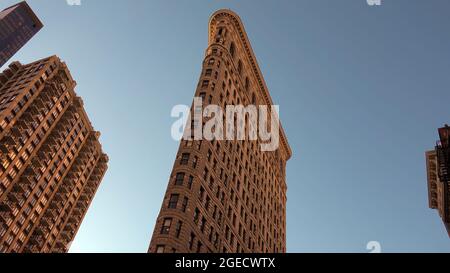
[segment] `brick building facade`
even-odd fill
[[[285,178],[286,163],[291,156],[291,151],[284,132],[280,126],[280,147],[274,152],[262,152],[259,145],[261,141],[182,140],[178,151],[160,213],[157,219],[149,249],[150,253],[171,252],[257,253],[278,252],[286,252],[286,194],[287,188]],[[272,101],[240,18],[231,10],[219,10],[212,15],[209,24],[209,43],[203,63],[201,75],[195,96],[202,97],[204,106],[211,104],[220,105],[224,110],[226,105],[273,105]]]
[[[106,171],[108,158],[103,152],[98,139],[100,134],[94,130],[83,107],[82,99],[74,92],[75,84],[66,65],[56,55],[48,58],[26,65],[14,61],[0,76],[0,252],[67,252],[79,228],[83,218]]]

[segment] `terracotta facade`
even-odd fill
[[[0,252],[67,252],[76,234],[100,183],[107,169],[108,156],[103,153],[98,139],[100,134],[94,130],[83,107],[82,99],[76,95],[74,90],[76,83],[72,78],[66,65],[56,55],[27,65],[14,62],[0,75]]]
[[[285,178],[286,163],[291,156],[291,151],[284,132],[280,126],[280,147],[274,152],[262,152],[259,145],[261,140],[212,140],[181,140],[176,158],[150,244],[149,252],[214,253],[286,253],[286,194],[287,188]],[[203,98],[203,106],[212,104],[221,106],[223,110],[228,105],[273,105],[268,91],[240,18],[230,10],[220,10],[212,15],[209,24],[209,43],[203,63],[202,71],[196,91],[195,96]]]

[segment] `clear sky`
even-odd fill
[[[178,147],[170,134],[170,127],[175,120],[169,116],[172,106],[179,104],[190,104],[199,76],[206,46],[209,16],[217,9],[230,8],[239,14],[243,21],[274,102],[280,105],[281,120],[294,154],[287,167],[288,198],[287,217],[287,244],[289,252],[367,252],[366,245],[369,241],[379,241],[384,252],[450,252],[450,241],[437,212],[428,208],[424,151],[433,148],[437,137],[437,128],[450,121],[450,15],[450,0],[383,0],[380,7],[369,7],[364,0],[295,0],[291,1],[259,0],[236,1],[112,0],[82,0],[82,6],[68,6],[65,0],[29,0],[30,4],[44,23],[44,28],[13,59],[25,63],[55,54],[65,60],[78,84],[76,91],[84,100],[87,111],[95,128],[102,132],[101,141],[110,158],[109,169],[72,246],[71,252],[146,252]],[[1,0],[0,9],[10,5],[19,0]]]

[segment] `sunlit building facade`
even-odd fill
[[[152,253],[168,253],[172,252],[191,253],[269,253],[286,251],[286,163],[291,156],[291,151],[284,132],[280,126],[279,149],[269,152],[263,152],[260,148],[260,140],[182,140],[177,154],[159,215],[157,219],[148,251]],[[271,98],[240,18],[231,10],[220,10],[212,15],[209,24],[209,42],[195,96],[203,99],[203,106],[218,105],[224,109],[228,105],[273,105]],[[193,121],[193,127],[200,126]]]
[[[107,169],[108,156],[103,153],[99,140],[100,133],[94,130],[84,109],[82,99],[76,95],[74,89],[76,84],[67,67],[56,55],[24,66],[16,61],[0,74],[0,252],[67,252],[78,230],[92,200]]]

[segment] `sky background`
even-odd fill
[[[380,7],[369,7],[365,0],[295,0],[291,1],[259,0],[234,1],[114,0],[82,0],[82,6],[68,6],[65,0],[30,0],[29,3],[44,23],[44,28],[12,59],[26,63],[55,54],[65,61],[78,84],[76,91],[83,99],[94,128],[102,132],[101,142],[110,159],[108,171],[72,245],[71,252],[146,252],[160,207],[179,144],[171,138],[170,129],[175,119],[170,116],[171,107],[178,104],[190,104],[198,81],[207,41],[209,16],[217,9],[229,8],[238,13],[243,21],[274,102],[280,105],[281,120],[294,154],[287,166],[288,199],[287,210],[287,252],[368,252],[365,247],[369,241],[379,241],[383,252],[450,252],[450,241],[437,212],[428,208],[425,151],[433,148],[438,137],[437,128],[450,121],[450,21],[448,0],[383,0]],[[0,10],[13,4],[18,0],[1,0]]]

